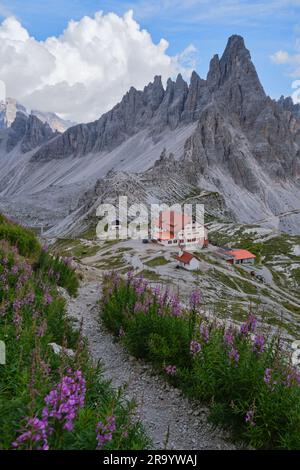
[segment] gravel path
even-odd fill
[[[137,405],[137,415],[141,420],[147,433],[152,440],[154,449],[198,450],[205,449],[235,449],[234,445],[227,440],[224,432],[218,429],[213,431],[207,422],[207,411],[205,407],[194,406],[185,398],[181,395],[180,391],[168,385],[159,377],[151,373],[151,367],[130,356],[99,323],[99,309],[97,305],[101,292],[101,282],[92,267],[80,289],[78,298],[68,300],[68,314],[72,317],[83,322],[83,333],[88,338],[91,355],[96,360],[100,359],[104,367],[104,376],[111,381],[114,388],[126,385],[126,398],[134,399]]]

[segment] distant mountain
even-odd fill
[[[6,102],[0,101],[0,129],[10,128],[15,119],[18,111],[28,116],[30,114],[35,116],[44,123],[48,123],[50,127],[53,131],[57,131],[61,133],[65,132],[69,127],[74,126],[75,123],[70,121],[64,120],[54,113],[46,112],[35,110],[28,112],[24,106],[17,102],[17,100],[11,98],[7,98]]]
[[[167,198],[166,191],[162,192],[162,181],[167,170],[172,181],[176,181],[176,191],[172,191],[172,200],[177,191],[179,201],[187,196],[184,187],[192,187],[204,191],[219,193],[228,213],[241,222],[264,223],[292,233],[300,233],[300,124],[299,107],[286,97],[276,101],[267,96],[263,88],[242,37],[234,35],[229,39],[221,59],[216,54],[211,60],[207,79],[201,79],[195,71],[188,85],[179,74],[175,81],[169,79],[165,90],[159,76],[142,91],[131,88],[120,103],[93,123],[77,125],[44,141],[37,149],[14,163],[4,163],[8,157],[0,158],[0,200],[9,194],[9,206],[25,212],[36,213],[43,208],[44,219],[64,230],[64,217],[70,213],[68,222],[91,205],[87,199],[93,200],[97,197],[102,201],[114,194],[120,194],[135,184],[140,186],[147,171],[151,171],[165,148],[167,154],[173,153],[175,164],[166,164],[163,171],[153,171],[145,192],[136,191],[144,200],[157,202]],[[112,169],[118,176],[110,180],[110,184],[106,185],[107,175]],[[17,191],[11,179],[19,181]],[[9,178],[3,170],[5,166],[9,169]],[[116,186],[117,177],[123,181]],[[126,178],[130,179],[130,185],[126,185]],[[104,188],[103,194],[99,192],[99,188]]]
[[[57,114],[49,112],[43,112],[35,110],[31,110],[31,114],[35,116],[41,121],[44,123],[48,123],[52,130],[61,133],[65,132],[67,129],[75,125],[77,123],[60,118]]]
[[[19,150],[23,153],[29,152],[35,149],[51,139],[55,134],[50,127],[48,123],[44,123],[35,116],[31,114],[28,116],[22,112],[18,111],[12,125],[5,131],[6,137],[6,149],[9,154],[19,143]]]
[[[0,101],[0,129],[5,129],[11,126],[16,117],[17,112],[25,113],[23,114],[27,115],[27,113],[26,108],[21,105],[15,100],[11,98],[9,98],[4,102],[5,101]]]

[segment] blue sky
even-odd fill
[[[133,9],[135,20],[150,33],[154,42],[158,43],[162,37],[169,42],[168,55],[176,55],[191,43],[197,48],[197,70],[202,77],[206,75],[209,61],[214,53],[222,53],[228,37],[232,34],[239,34],[243,36],[267,93],[276,98],[282,94],[289,95],[292,91],[291,87],[293,80],[297,79],[300,67],[300,0],[185,0],[161,0],[153,1],[135,0],[131,1],[71,0],[0,0],[0,15],[4,17],[13,14],[36,40],[43,40],[52,35],[57,36],[61,34],[70,19],[79,20],[85,15],[93,16],[95,12],[101,10],[105,13],[112,11],[118,14],[123,14],[129,9]],[[279,51],[284,51],[284,55],[272,61],[270,56]]]

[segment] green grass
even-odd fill
[[[151,267],[155,267],[164,265],[169,263],[163,256],[159,256],[159,257],[154,258],[144,263],[148,266]]]
[[[74,296],[78,294],[77,293],[79,286],[79,280],[72,262],[71,258],[61,258],[50,253],[48,253],[44,248],[41,252],[39,257],[34,266],[35,270],[40,277],[46,281],[50,282],[55,285],[65,288],[69,294]]]
[[[33,257],[37,255],[40,250],[40,245],[35,236],[33,231],[16,224],[0,214],[0,240],[6,240],[11,244],[17,247],[21,255]]]
[[[159,281],[161,280],[161,276],[155,272],[153,271],[148,270],[144,270],[140,272],[138,276],[141,276],[147,279],[154,281]]]

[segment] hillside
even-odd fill
[[[70,260],[54,257],[39,245],[33,234],[0,216],[1,239],[0,244],[0,330],[1,354],[4,346],[6,354],[1,356],[0,375],[0,449],[52,450],[57,449],[101,449],[105,443],[107,448],[122,449],[134,449],[147,447],[149,443],[138,421],[132,421],[133,405],[122,398],[120,393],[114,392],[102,376],[101,369],[94,364],[89,356],[86,342],[79,328],[75,328],[67,316],[66,303],[61,294],[62,290],[58,285],[66,289],[70,295],[77,295],[78,277]]]

